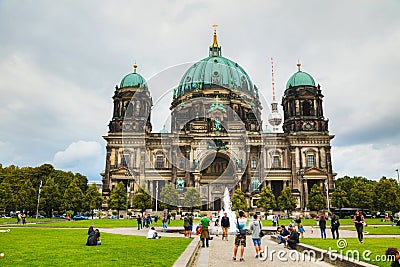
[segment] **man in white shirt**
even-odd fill
[[[162,237],[160,236],[158,236],[157,232],[156,232],[154,227],[151,227],[149,231],[148,230],[147,238],[150,239],[158,239]]]

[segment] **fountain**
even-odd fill
[[[236,228],[237,221],[236,223],[236,214],[231,209],[231,203],[229,193],[229,191],[227,187],[225,187],[225,189],[223,197],[223,210],[221,210],[219,214],[219,215],[221,219],[224,215],[224,213],[227,213],[227,215],[229,218],[230,223],[230,227],[227,233],[234,234],[236,233],[237,226]]]

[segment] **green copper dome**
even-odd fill
[[[312,76],[305,72],[302,72],[300,69],[301,64],[299,63],[297,64],[298,68],[298,72],[297,72],[291,76],[286,85],[286,89],[290,88],[288,87],[305,86],[315,86],[315,82]]]
[[[173,98],[177,98],[189,92],[215,88],[224,88],[241,91],[247,94],[258,98],[258,91],[257,87],[253,85],[248,75],[240,65],[222,56],[221,55],[221,47],[218,43],[218,40],[216,30],[217,25],[213,24],[214,30],[213,41],[209,48],[209,56],[192,65],[183,76],[177,88],[175,88]]]
[[[222,56],[210,55],[210,56],[201,60],[190,67],[183,76],[178,86],[174,91],[174,98],[179,97],[189,92],[194,91],[212,88],[224,88],[241,91],[253,96],[258,97],[258,91],[251,81],[248,75],[240,65]]]
[[[120,88],[128,87],[132,87],[147,88],[147,85],[146,81],[140,74],[136,73],[136,70],[137,66],[135,63],[134,68],[134,72],[127,75],[123,78],[120,84]]]

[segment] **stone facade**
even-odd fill
[[[115,186],[121,181],[125,183],[129,192],[130,203],[139,186],[144,186],[154,198],[168,182],[181,187],[195,187],[200,193],[203,205],[201,209],[218,210],[222,208],[221,200],[226,186],[231,191],[239,186],[244,191],[250,207],[255,208],[260,188],[269,186],[277,198],[285,187],[290,187],[298,203],[298,209],[305,209],[308,193],[314,184],[320,185],[326,194],[326,185],[330,193],[334,188],[334,174],[332,169],[330,140],[334,137],[328,132],[328,123],[323,114],[322,100],[323,96],[319,85],[315,86],[306,82],[289,85],[282,98],[284,114],[283,133],[273,133],[262,130],[261,112],[262,107],[258,97],[258,88],[246,80],[241,84],[231,87],[223,83],[225,77],[218,77],[224,73],[220,65],[219,72],[213,70],[211,79],[202,78],[197,88],[187,73],[176,90],[170,107],[171,117],[171,131],[152,132],[150,117],[152,102],[149,89],[146,84],[121,85],[116,87],[114,98],[114,110],[108,133],[104,138],[107,143],[106,167],[103,176],[103,196],[107,199]],[[210,58],[226,67],[232,68],[214,47],[210,47]],[[192,82],[189,87],[184,81]]]

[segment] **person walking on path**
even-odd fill
[[[334,213],[333,215],[332,213],[331,224],[331,230],[333,239],[339,239],[339,228],[340,224],[339,220]]]
[[[358,209],[355,213],[354,218],[353,216],[353,221],[355,225],[357,232],[358,237],[360,244],[363,244],[363,229],[365,221],[364,222],[364,217],[360,212]]]
[[[228,217],[226,212],[225,212],[223,217],[221,218],[222,234],[222,240],[224,240],[224,237],[227,242],[228,240],[228,232],[230,225],[229,217]]]
[[[184,217],[184,222],[183,227],[184,225],[184,234],[185,238],[189,238],[189,230],[190,224],[188,214],[187,212]]]
[[[167,217],[168,216],[164,215],[162,221],[163,232],[166,232],[167,226]]]
[[[217,238],[219,235],[220,221],[220,217],[219,215],[215,221],[214,227],[216,236]]]
[[[258,218],[257,214],[254,214],[253,218],[254,218],[253,222],[250,224],[250,228],[249,228],[252,232],[252,239],[256,252],[256,258],[262,257],[261,243],[261,239],[260,234],[262,229],[262,225]]]
[[[299,226],[298,231],[299,229],[300,237],[303,238],[304,238],[305,229],[302,223],[300,223]]]
[[[236,222],[237,230],[236,229],[235,243],[233,257],[233,261],[236,261],[236,257],[239,245],[240,247],[241,245],[240,258],[240,262],[244,262],[244,258],[243,257],[244,253],[244,249],[246,246],[246,227],[247,219],[245,215],[244,211],[239,211],[239,217]]]
[[[193,213],[191,213],[188,218],[189,218],[189,228],[188,235],[190,239],[193,231]]]
[[[201,231],[200,238],[202,242],[202,247],[209,247],[209,241],[210,237],[209,233],[210,219],[208,219],[207,214],[204,214],[204,216],[201,220],[200,222],[202,227]]]
[[[326,239],[326,223],[325,216],[320,216],[319,222],[318,223],[320,228],[321,236],[322,239]]]
[[[140,214],[138,215],[136,221],[137,219],[138,229],[139,231],[142,227],[143,229],[142,223],[142,219]]]

